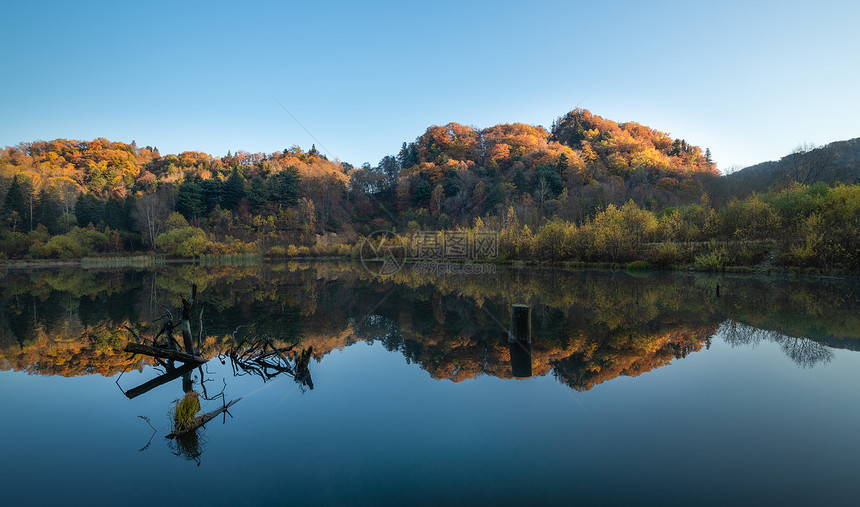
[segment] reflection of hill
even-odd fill
[[[204,306],[205,337],[199,348],[210,357],[227,348],[238,325],[254,324],[252,333],[269,335],[281,344],[312,345],[316,359],[359,341],[379,342],[427,371],[433,378],[459,381],[482,375],[511,378],[510,352],[506,336],[510,304],[525,302],[533,305],[532,374],[551,374],[574,389],[584,390],[621,375],[633,376],[658,368],[705,346],[722,321],[729,320],[760,329],[778,331],[779,336],[812,338],[829,346],[860,344],[860,322],[857,317],[857,293],[845,282],[802,283],[766,279],[672,275],[631,276],[625,273],[594,273],[512,269],[497,276],[430,277],[405,270],[390,278],[376,279],[352,264],[291,264],[242,267],[170,266],[156,273],[130,270],[101,273],[80,270],[13,273],[0,281],[0,368],[43,374],[72,375],[92,374],[113,375],[132,365],[121,349],[128,338],[123,326],[132,325],[145,335],[165,309],[176,307],[193,279],[208,303]],[[817,349],[805,341],[778,338],[787,355],[804,358]],[[722,298],[715,297],[715,284],[720,283]]]
[[[557,379],[578,391],[584,391],[604,382],[620,376],[636,376],[669,364],[674,359],[682,358],[691,353],[699,350],[708,343],[710,338],[719,327],[715,323],[697,328],[686,328],[682,326],[666,330],[661,330],[658,334],[630,336],[600,342],[583,340],[582,345],[565,358],[554,364],[554,373]]]
[[[0,369],[26,372],[36,374],[70,376],[96,374],[111,376],[133,365],[140,366],[151,363],[138,357],[132,361],[122,350],[127,340],[125,333],[114,331],[110,326],[103,324],[95,327],[75,329],[68,327],[59,333],[48,333],[41,327],[36,329],[34,338],[19,348],[12,347],[0,350]]]

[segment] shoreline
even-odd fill
[[[725,266],[719,270],[709,270],[697,269],[691,264],[656,266],[644,261],[620,262],[557,261],[535,260],[514,260],[506,259],[471,264],[491,264],[518,269],[557,269],[569,271],[587,270],[622,271],[634,274],[657,273],[700,273],[805,277],[827,279],[844,279],[860,277],[860,273],[835,269],[807,268],[796,266],[772,266],[749,265]],[[249,265],[284,262],[362,262],[360,258],[341,256],[310,256],[294,257],[280,256],[274,257],[255,254],[248,256],[204,256],[200,258],[170,258],[160,255],[152,255],[117,257],[87,257],[76,259],[23,259],[3,261],[0,267],[6,270],[48,269],[63,268],[98,269],[136,268],[149,269],[161,266],[186,264],[210,266],[217,265]],[[446,259],[445,262],[455,264],[470,264],[466,259]],[[405,265],[424,261],[417,258],[404,259]]]

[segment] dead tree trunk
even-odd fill
[[[190,302],[183,298],[182,303],[181,319],[180,321],[184,347],[187,353],[191,355],[196,355],[194,348],[190,325],[191,311],[191,302]]]
[[[189,363],[146,382],[137,387],[128,390],[124,393],[130,400],[145,393],[157,387],[167,383],[188,373],[197,367],[197,363]]]
[[[238,398],[233,400],[225,405],[213,411],[204,414],[196,418],[196,420],[187,428],[181,431],[172,432],[165,437],[171,439],[181,436],[195,430],[208,422],[220,414],[227,411],[231,406],[241,400],[243,398]]]

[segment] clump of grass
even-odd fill
[[[723,271],[726,264],[726,255],[724,246],[721,247],[715,240],[711,240],[707,252],[696,256],[694,263],[695,269],[701,271],[711,271],[716,272]]]
[[[170,409],[169,415],[174,427],[172,431],[177,432],[184,431],[190,427],[196,419],[196,415],[200,410],[199,393],[190,390],[181,400],[176,400],[175,405]]]
[[[724,266],[724,260],[720,252],[712,252],[705,253],[700,255],[695,258],[695,269],[702,271],[721,271]]]

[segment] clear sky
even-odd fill
[[[357,165],[380,160],[420,134],[430,125],[454,121],[483,128],[508,121],[550,126],[555,118],[578,106],[615,121],[637,121],[711,150],[721,169],[780,158],[802,142],[821,144],[860,136],[860,2],[772,2],[573,2],[470,2],[463,0],[415,2],[56,2],[6,2],[0,32],[0,147],[39,139],[100,137],[158,147],[163,154],[195,149],[222,156],[229,150],[273,152],[297,144],[306,149],[317,139],[332,156]],[[277,103],[281,103],[305,126],[310,135]]]

